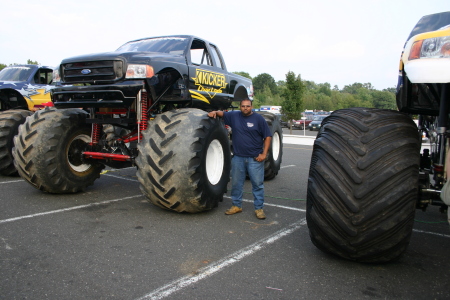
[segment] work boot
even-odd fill
[[[233,206],[225,212],[226,215],[230,215],[242,212],[242,208],[236,207],[238,206]]]
[[[264,212],[263,209],[257,209],[259,210],[255,210],[256,217],[259,219],[265,219],[266,217]]]

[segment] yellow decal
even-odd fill
[[[227,85],[224,73],[223,74],[209,71],[200,69],[196,69],[196,77],[191,77],[194,81],[198,91],[202,91],[207,93],[211,99],[218,93],[222,93],[222,91]],[[205,101],[207,99],[202,96],[205,100],[199,99],[200,100]],[[198,98],[193,95],[194,98]],[[193,90],[191,93],[194,94]]]
[[[38,88],[33,91],[36,93],[31,95],[31,94],[26,97],[30,101],[26,101],[28,102],[28,106],[30,110],[36,105],[40,105],[43,103],[49,102],[51,101],[50,92],[49,94],[50,89],[48,90],[44,88]]]
[[[189,91],[191,94],[192,98],[203,101],[209,104],[210,104],[209,100],[206,97],[199,93],[193,90],[189,90]]]

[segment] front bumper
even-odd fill
[[[404,64],[404,68],[407,75],[409,79],[412,83],[450,83],[450,58],[422,58],[416,60],[406,61]]]
[[[126,81],[126,82],[109,85],[72,86],[55,88],[51,92],[52,96],[51,97],[56,108],[64,108],[95,107],[99,108],[103,107],[116,108],[128,108],[134,103],[139,91],[145,87],[144,81]]]

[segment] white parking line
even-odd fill
[[[299,221],[290,225],[287,227],[253,244],[239,250],[227,256],[207,267],[200,269],[196,275],[188,275],[180,278],[168,284],[161,287],[138,299],[161,299],[169,296],[173,293],[210,276],[224,269],[225,268],[234,264],[262,249],[266,246],[273,243],[283,237],[292,233],[306,224],[306,219],[304,218]]]
[[[264,206],[271,206],[285,209],[297,211],[306,212],[306,210],[304,209],[297,208],[293,207],[280,205],[267,203],[265,201]],[[247,202],[252,203],[255,201],[248,199],[242,199],[243,202]],[[224,196],[224,198],[232,199],[231,198],[230,196]]]
[[[189,275],[182,277],[151,292],[138,299],[161,299],[167,297],[180,290],[201,280],[211,276],[227,267],[232,265],[238,262],[282,238],[292,233],[306,224],[306,219],[304,218],[299,221],[253,244],[239,250],[221,259],[209,266],[201,269],[194,275]],[[124,200],[140,197],[145,197],[142,195],[136,195],[127,197],[83,205],[76,206],[68,208],[28,215],[2,220],[0,220],[0,224],[12,222],[30,218],[63,212],[75,210],[88,207],[117,202]],[[305,209],[269,203],[265,203],[265,206],[268,206],[297,211],[306,212]],[[450,235],[424,231],[415,229],[412,231],[416,232],[440,236],[450,239]],[[138,182],[138,180],[123,177],[109,174],[101,174],[103,175],[117,178],[125,180]],[[247,199],[242,200],[253,204],[253,200]],[[232,199],[228,195],[223,198]],[[294,165],[284,166],[289,167]],[[22,181],[17,180],[12,182]]]
[[[441,233],[429,232],[421,230],[413,229],[414,232],[423,233],[428,234],[435,235],[443,237],[450,238],[450,235],[442,234]]]
[[[109,200],[100,202],[83,205],[71,207],[63,209],[56,210],[39,213],[28,215],[12,218],[8,219],[0,220],[0,224],[12,222],[30,218],[52,214],[69,211],[75,210],[88,207],[111,203],[125,200],[138,197],[144,197],[141,193],[140,195],[136,195],[122,198],[118,199]]]
[[[133,179],[120,176],[109,174],[105,174],[107,173],[101,175],[104,176],[105,176],[117,178],[121,179],[135,182],[140,182],[136,179]]]
[[[297,165],[288,165],[284,166],[281,166],[280,169],[291,167],[295,167]]]
[[[20,179],[21,180],[16,180],[10,181],[0,182],[0,184],[14,183],[19,182],[26,182],[24,180]]]

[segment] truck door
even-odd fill
[[[39,107],[43,103],[51,101],[50,95],[50,91],[54,86],[51,85],[52,81],[53,69],[41,68],[36,71],[30,86],[35,91],[29,95],[29,97],[33,103],[33,105]]]
[[[224,101],[228,102],[229,98],[228,89],[228,76],[221,58],[215,46],[211,45],[207,45],[204,41],[198,39],[194,39],[190,49],[189,76],[189,91],[192,99],[204,102],[198,104],[201,106],[206,106],[215,108],[227,106],[222,102]]]

